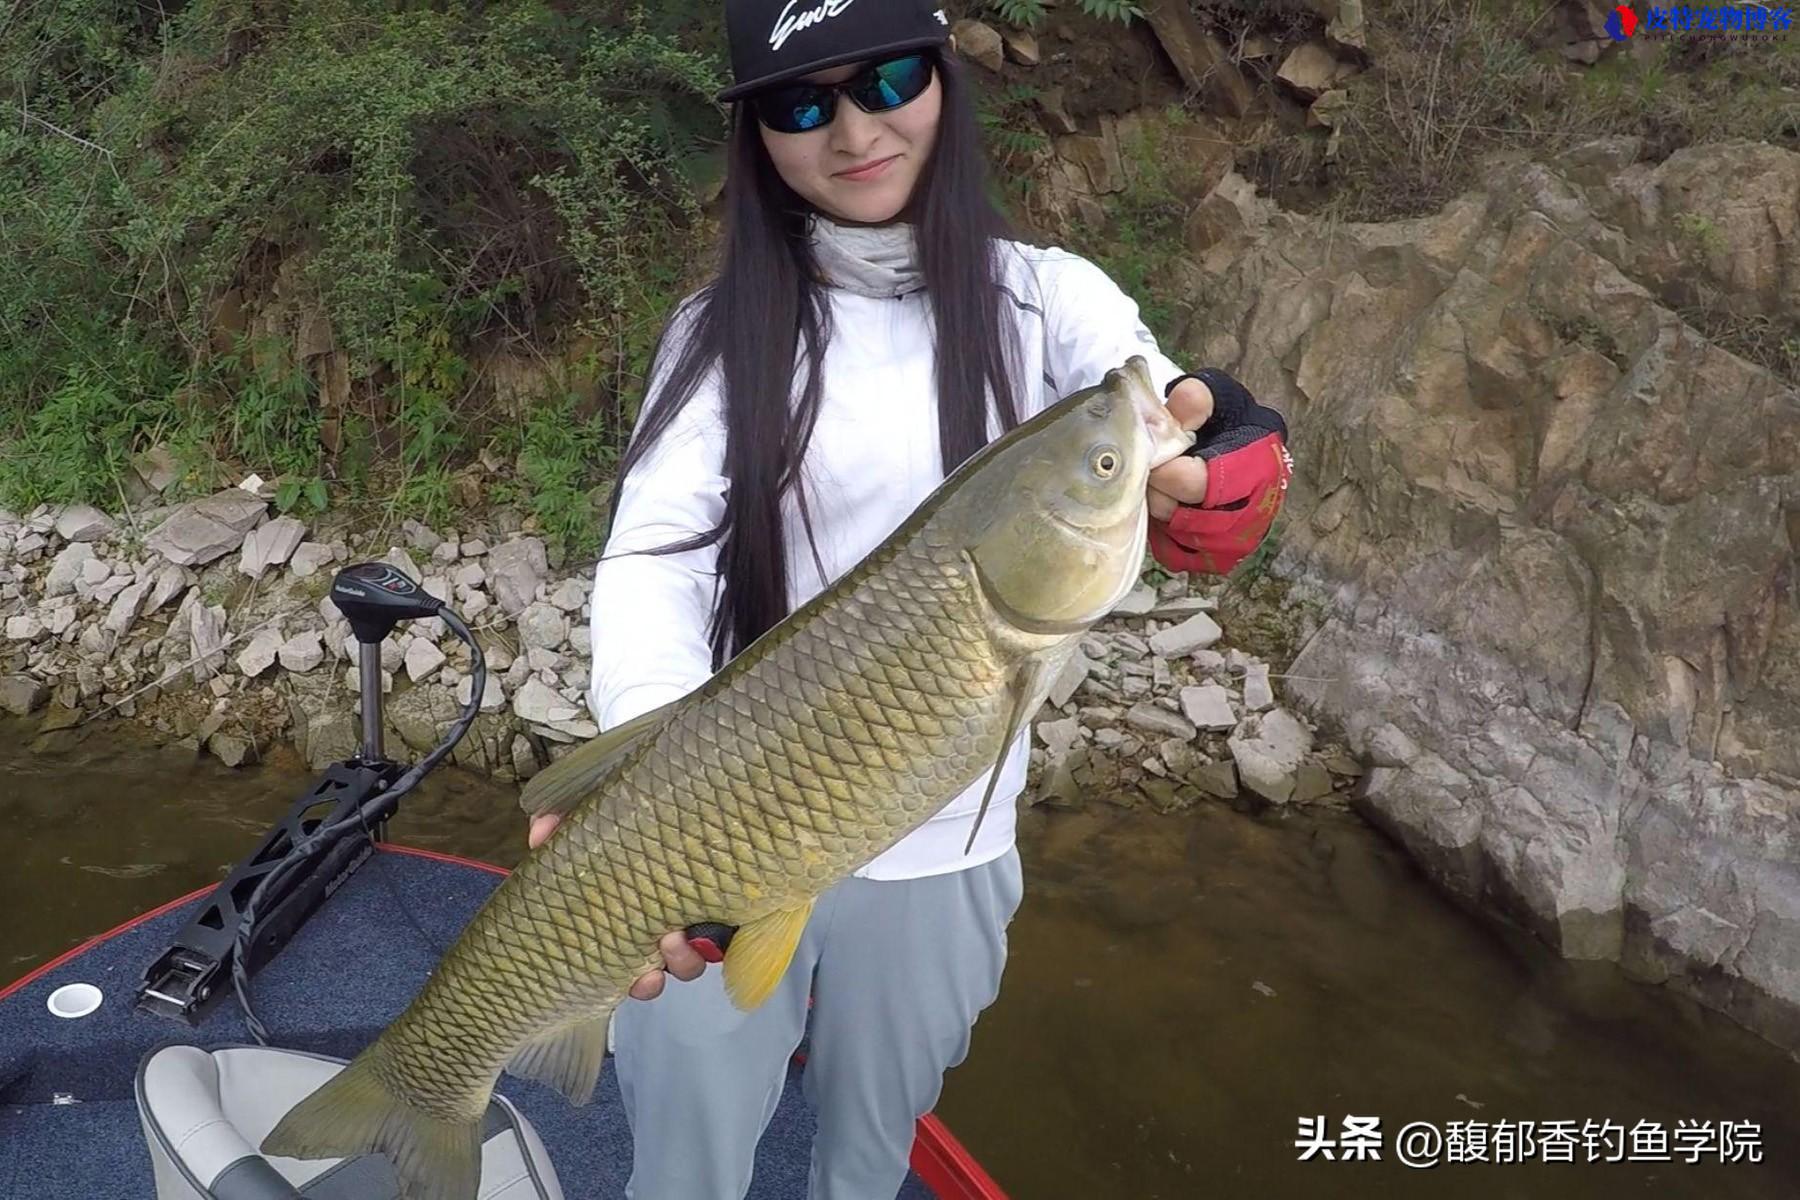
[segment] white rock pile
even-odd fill
[[[60,728],[100,716],[135,716],[236,766],[286,736],[314,769],[352,753],[359,741],[359,643],[326,592],[336,571],[355,561],[385,560],[451,606],[477,634],[488,669],[477,722],[458,751],[458,761],[510,778],[528,778],[560,750],[598,734],[586,701],[590,575],[553,572],[543,540],[497,516],[493,527],[439,531],[407,520],[392,543],[354,550],[345,537],[274,512],[262,491],[237,488],[120,519],[83,505],[0,516],[0,712],[26,717],[49,705],[44,727]],[[1191,594],[1187,579],[1136,589],[1084,643],[1057,680],[1036,725],[1032,757],[1035,799],[1065,806],[1096,796],[1173,811],[1208,797],[1235,798],[1243,791],[1276,805],[1323,800],[1336,786],[1303,719],[1277,706],[1268,665],[1221,645],[1215,595]],[[474,690],[472,654],[437,618],[401,627],[380,649],[388,732],[417,755],[438,744]],[[1357,767],[1339,757],[1327,760],[1339,775],[1355,774]]]

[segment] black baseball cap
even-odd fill
[[[950,39],[949,19],[935,0],[726,0],[727,31],[735,83],[717,96],[721,102],[739,99],[757,89],[841,64],[945,44]]]

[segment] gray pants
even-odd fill
[[[634,1163],[627,1200],[742,1200],[750,1185],[755,1147],[779,1103],[788,1063],[805,1030],[809,989],[815,1001],[803,1091],[818,1120],[810,1167],[809,1200],[892,1200],[905,1178],[917,1119],[935,1106],[945,1072],[965,1059],[977,1015],[997,997],[1006,956],[1006,929],[1022,898],[1022,873],[1016,849],[992,863],[943,875],[900,881],[845,879],[819,898],[786,976],[771,997],[754,1012],[739,1012],[725,996],[717,967],[688,984],[670,978],[662,995],[652,1002],[627,1001],[614,1013],[615,1066],[634,1140]]]

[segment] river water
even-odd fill
[[[950,1074],[937,1112],[1014,1198],[1294,1198],[1455,1197],[1470,1200],[1557,1200],[1620,1195],[1717,1200],[1795,1200],[1800,1184],[1800,1064],[1732,1024],[1663,990],[1632,984],[1609,966],[1564,964],[1541,946],[1465,914],[1438,897],[1398,851],[1342,809],[1257,818],[1217,804],[1167,818],[1097,803],[1085,812],[1028,811],[1020,831],[1028,881],[1001,998],[980,1020],[969,1060]],[[153,744],[126,728],[105,729],[32,753],[30,724],[0,720],[0,983],[144,909],[214,881],[252,847],[310,776],[287,757],[241,771]],[[391,831],[394,841],[512,865],[524,850],[515,789],[446,768],[410,796]],[[1408,1167],[1396,1162],[1398,1134],[1412,1123],[1420,1159],[1447,1136],[1485,1140],[1487,1163]],[[1751,1124],[1761,1162],[1718,1163],[1722,1123]],[[1342,1138],[1346,1117],[1379,1121],[1379,1162],[1355,1157]],[[1553,1145],[1573,1143],[1572,1162],[1519,1161],[1523,1121]],[[1302,1119],[1320,1120],[1332,1159],[1297,1148]],[[1698,1121],[1708,1149],[1697,1164],[1676,1129]],[[1671,1161],[1644,1161],[1656,1146],[1651,1124],[1669,1132]],[[1604,1131],[1597,1157],[1626,1160],[1590,1163],[1583,1123]]]

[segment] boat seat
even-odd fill
[[[362,1155],[344,1159],[303,1160],[262,1155],[257,1148],[283,1115],[343,1067],[347,1060],[257,1046],[228,1046],[210,1050],[176,1043],[151,1052],[140,1062],[135,1089],[139,1115],[153,1165],[157,1200],[399,1200],[398,1180],[384,1155]],[[529,1121],[497,1093],[488,1109],[482,1132],[482,1167],[478,1200],[562,1200],[563,1195],[545,1148]]]

